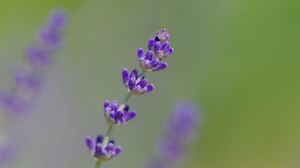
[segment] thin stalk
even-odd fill
[[[107,146],[108,143],[113,131],[114,126],[113,125],[109,125],[109,126],[104,139],[103,141],[103,145],[104,147]],[[119,108],[122,109],[124,108],[130,98],[132,94],[129,91],[124,97],[121,102],[121,104]],[[100,168],[101,166],[101,161],[99,160],[97,160],[95,164],[95,168]],[[146,71],[142,70],[141,75],[140,73],[139,77],[142,78],[145,76]]]
[[[101,161],[99,160],[97,160],[95,164],[95,168],[100,168],[101,166]]]

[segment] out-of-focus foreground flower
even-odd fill
[[[38,32],[38,40],[35,44],[31,44],[24,50],[25,58],[28,64],[23,66],[26,68],[18,69],[12,76],[13,82],[9,89],[5,91],[0,91],[0,107],[9,117],[14,116],[26,115],[31,112],[36,99],[41,92],[43,87],[44,81],[44,73],[46,69],[50,66],[53,60],[54,54],[61,48],[63,40],[63,32],[67,23],[67,17],[64,11],[58,10],[53,10],[50,14],[47,23],[42,26]],[[1,148],[0,149],[0,165],[11,158],[13,155],[11,147],[6,144],[0,144]],[[12,141],[8,138],[6,142]],[[14,120],[10,120],[10,122],[14,122]],[[10,132],[9,134],[14,134]],[[20,137],[21,139],[25,137]]]
[[[176,104],[173,109],[166,124],[163,134],[158,140],[156,146],[156,155],[146,166],[146,168],[171,168],[176,164],[182,161],[186,157],[187,153],[187,147],[190,145],[191,141],[195,136],[200,125],[199,121],[200,112],[195,105],[188,101],[181,101]]]

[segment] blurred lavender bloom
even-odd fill
[[[36,45],[31,45],[33,46],[28,47],[25,53],[27,59],[30,65],[34,67],[39,68],[48,67],[51,63],[51,55],[46,49]]]
[[[68,21],[68,19],[64,11],[62,10],[55,10],[51,12],[49,16],[49,22],[48,27],[49,27],[56,30],[60,30],[64,29]]]
[[[53,55],[61,44],[63,30],[66,24],[66,17],[63,11],[54,11],[50,16],[49,20],[42,29],[39,35],[40,42],[32,44],[25,50],[25,57],[28,63],[28,67],[24,70],[17,71],[12,77],[14,82],[9,90],[7,91],[0,92],[0,108],[9,113],[10,114],[26,114],[32,111],[34,100],[40,93],[42,89],[43,85],[43,69],[51,64],[51,60]],[[0,148],[0,166],[2,161],[9,157],[12,157],[12,146],[15,148],[16,144],[14,144],[6,148]],[[10,143],[13,138],[9,139]],[[13,150],[15,153],[16,151],[14,148]]]
[[[167,30],[165,29],[161,29],[156,35],[155,37],[149,39],[148,44],[148,50],[145,54],[144,49],[140,48],[137,50],[137,55],[139,63],[141,67],[144,71],[159,71],[165,69],[169,65],[161,60],[169,56],[174,53],[174,49],[172,48],[170,43],[169,40],[170,36]]]
[[[170,160],[175,160],[180,158],[184,155],[185,147],[196,133],[196,129],[198,125],[198,123],[199,111],[197,107],[190,102],[186,101],[181,101],[183,102],[178,102],[173,109],[168,122],[166,123],[166,127],[164,136],[158,141],[158,145],[157,146],[158,152],[161,157],[165,157]]]
[[[29,112],[31,108],[31,102],[25,99],[19,97],[11,93],[7,92],[1,92],[0,95],[0,107],[6,111],[10,113],[17,114],[25,114]]]
[[[62,32],[66,24],[67,20],[67,19],[66,15],[64,11],[55,10],[50,14],[48,22],[44,27],[42,27],[39,34],[41,42],[46,46],[49,48],[55,48],[60,46],[61,44],[62,36]]]
[[[170,166],[166,164],[166,163],[159,159],[155,159],[151,160],[148,164],[146,164],[145,168],[170,168]]]
[[[133,119],[136,117],[137,113],[133,111],[129,111],[129,106],[127,105],[120,105],[117,100],[111,103],[110,102],[106,100],[103,105],[105,113],[105,117],[108,123],[113,126],[115,125],[119,125],[124,124]]]
[[[25,54],[27,60],[30,66],[30,71],[20,70],[15,73],[13,77],[14,81],[14,86],[11,88],[12,92],[4,92],[0,93],[0,105],[5,111],[22,114],[29,111],[31,108],[32,104],[31,100],[39,94],[41,90],[43,85],[42,74],[43,73],[42,68],[49,66],[51,62],[51,58],[53,57],[53,52],[57,50],[52,46],[57,44],[61,42],[62,35],[62,31],[66,24],[66,17],[63,11],[54,11],[50,16],[48,23],[45,24],[44,28],[46,28],[50,33],[59,35],[59,40],[54,42],[49,43],[45,42],[47,41],[41,33],[40,38],[45,39],[40,43],[31,45],[26,49]]]
[[[0,165],[2,165],[10,160],[13,155],[13,152],[11,148],[7,146],[1,146],[0,149]]]
[[[199,111],[197,107],[188,101],[181,101],[176,104],[171,113],[169,119],[166,124],[165,130],[163,135],[157,142],[156,146],[157,158],[150,161],[149,165],[154,165],[154,168],[160,168],[161,165],[171,167],[174,163],[178,163],[179,161],[183,160],[186,155],[187,150],[187,146],[190,144],[191,140],[195,135],[199,124]]]
[[[156,145],[156,150],[158,151],[158,155],[162,158],[168,160],[178,160],[183,158],[185,154],[185,146],[182,145],[177,143],[176,140],[171,139],[168,137],[164,137],[159,140]]]
[[[124,68],[122,72],[122,77],[124,86],[128,89],[129,92],[135,95],[139,95],[150,92],[154,90],[154,85],[148,83],[148,79],[147,81],[144,76],[139,77],[138,72],[136,69],[134,69],[129,73],[128,69]]]
[[[179,143],[183,143],[184,144],[189,142],[193,137],[194,136],[199,124],[199,109],[189,101],[181,101],[176,104],[173,109],[168,122],[167,122],[165,130],[165,136],[170,138],[173,139]]]
[[[104,138],[102,135],[98,135],[100,136],[97,136],[96,140],[93,140],[90,136],[86,137],[85,141],[87,146],[89,150],[92,154],[95,159],[102,161],[106,161],[111,159],[115,157],[121,153],[122,149],[122,147],[118,146],[116,146],[114,141],[113,140],[109,140],[107,144],[104,144]]]
[[[42,88],[42,80],[40,76],[36,74],[29,73],[24,71],[17,71],[15,74],[14,78],[18,94],[22,97],[29,99],[39,94]]]

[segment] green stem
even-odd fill
[[[121,103],[122,104],[126,104],[131,96],[131,93],[129,91],[124,97]]]
[[[103,141],[103,147],[106,147],[108,143],[112,133],[114,126],[113,125],[109,125],[109,127],[106,133],[105,137]]]
[[[140,75],[138,76],[140,77],[144,77],[146,73],[146,71],[142,69],[142,71]]]
[[[95,164],[95,168],[100,168],[101,166],[101,161],[99,160],[97,160]]]

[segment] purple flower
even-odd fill
[[[188,101],[183,101],[176,104],[170,115],[169,121],[167,122],[164,136],[158,141],[157,149],[160,156],[169,160],[178,160],[183,157],[185,153],[185,149],[186,145],[190,142],[191,138],[195,135],[198,124],[198,118],[199,112],[197,107]]]
[[[32,44],[26,49],[24,53],[26,60],[29,64],[26,70],[18,71],[12,76],[13,80],[13,83],[10,89],[4,92],[0,92],[0,107],[2,110],[11,114],[27,114],[32,111],[32,109],[36,96],[41,92],[43,84],[43,80],[42,79],[44,70],[43,68],[47,67],[51,64],[53,55],[57,48],[61,43],[63,30],[66,24],[66,18],[65,14],[61,11],[54,11],[51,15],[49,20],[42,28],[39,35],[40,42]],[[12,145],[8,147],[0,147],[0,164],[5,161],[9,159],[14,156],[17,151],[15,145]],[[8,142],[11,142],[13,138],[9,138]]]
[[[49,19],[48,24],[41,28],[39,35],[41,42],[48,48],[55,48],[60,46],[61,44],[62,35],[62,31],[66,24],[67,20],[66,14],[62,11],[60,11],[56,10],[51,13]]]
[[[156,158],[152,160],[149,164],[154,165],[153,168],[159,168],[163,166],[168,166],[176,164],[183,160],[187,152],[187,147],[190,143],[191,138],[196,134],[196,131],[199,124],[199,120],[198,119],[199,115],[199,111],[197,107],[188,101],[182,101],[177,103],[171,113],[168,121],[166,124],[165,131],[162,137],[158,141],[156,145],[156,150],[157,154]]]
[[[173,55],[174,50],[171,46],[170,42],[169,41],[170,36],[167,30],[165,29],[161,29],[156,35],[155,37],[149,39],[148,44],[148,51],[146,52],[141,48],[140,47],[137,51],[137,55],[138,59],[140,65],[144,71],[159,71],[164,69],[167,68],[168,64],[166,62],[162,61],[164,58],[169,57],[172,53]]]
[[[42,68],[50,65],[51,63],[51,56],[49,52],[44,48],[40,47],[42,46],[33,45],[33,46],[28,47],[25,54],[26,54],[26,57],[31,66],[39,68]]]
[[[21,96],[29,99],[39,94],[42,88],[42,78],[41,80],[40,76],[36,75],[23,71],[17,71],[15,74],[14,78],[17,90],[17,93]]]
[[[162,161],[164,160],[159,159],[154,159],[152,160],[148,163],[147,164],[145,167],[146,168],[169,168],[172,167],[168,165],[164,162]]]
[[[29,102],[29,101],[19,97],[11,93],[5,92],[1,92],[0,95],[0,107],[6,111],[9,112],[17,114],[22,114],[27,113],[30,111],[31,107],[31,102]]]
[[[103,105],[105,113],[105,117],[107,121],[110,125],[119,125],[124,124],[133,119],[136,117],[137,113],[133,111],[129,111],[129,106],[127,105],[120,105],[117,100],[111,103],[110,102],[106,100]]]
[[[140,76],[138,75],[138,71],[135,69],[134,69],[129,73],[128,69],[124,68],[122,72],[122,77],[124,86],[128,89],[129,92],[135,95],[139,95],[150,92],[154,90],[154,85],[148,83],[148,79],[147,81],[144,76]]]
[[[48,27],[49,27],[56,30],[60,30],[64,29],[68,21],[68,19],[64,11],[60,10],[55,10],[51,12],[49,16],[49,22]]]
[[[101,161],[106,161],[111,159],[115,157],[121,153],[122,149],[122,147],[118,146],[116,146],[114,141],[113,140],[109,140],[106,145],[105,143],[104,145],[104,137],[101,135],[100,135],[95,139],[97,140],[93,140],[90,136],[86,137],[85,142],[89,150],[92,154],[95,159],[99,159]]]
[[[185,146],[184,146],[181,144],[176,142],[176,140],[172,139],[171,139],[168,137],[164,137],[160,139],[157,144],[156,149],[157,150],[160,157],[162,158],[170,161],[182,159],[185,154]]]
[[[165,133],[167,137],[171,138],[179,143],[188,143],[195,134],[196,131],[198,126],[199,120],[198,121],[199,115],[199,111],[197,107],[190,102],[188,101],[181,101],[176,104],[173,109],[168,122],[167,121]]]
[[[10,160],[13,155],[13,153],[12,149],[7,146],[0,146],[0,165],[1,165],[5,163]]]

